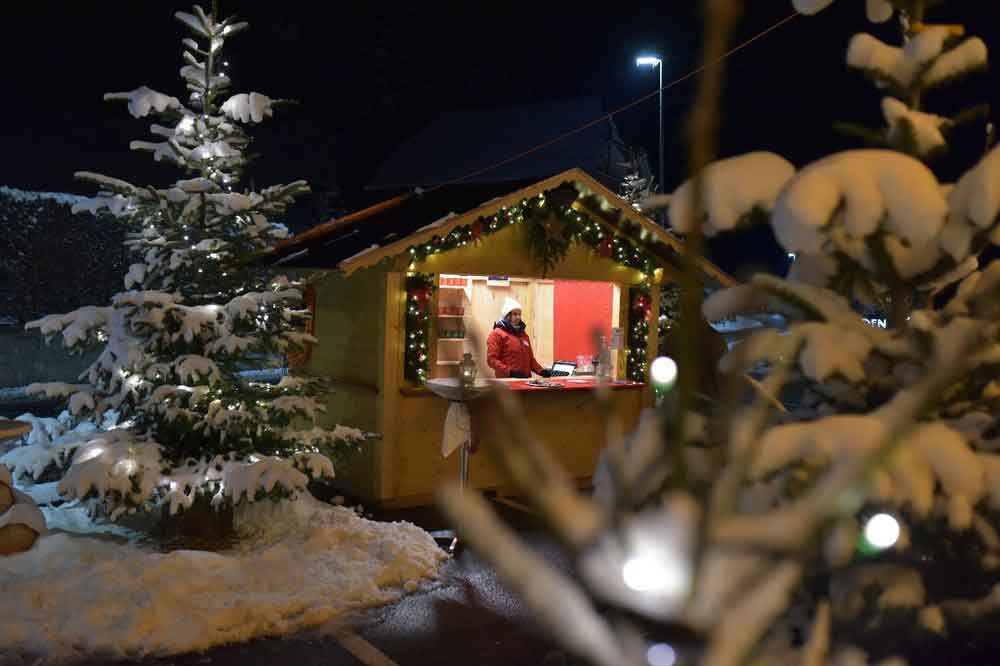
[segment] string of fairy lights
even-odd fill
[[[649,330],[651,277],[659,263],[655,255],[646,245],[659,244],[660,257],[667,251],[663,243],[640,225],[622,216],[621,211],[610,207],[597,195],[581,193],[572,182],[520,201],[515,205],[502,207],[493,215],[480,217],[470,224],[455,227],[446,233],[407,248],[411,268],[406,281],[406,335],[404,374],[408,380],[423,384],[429,373],[430,303],[435,287],[433,274],[416,272],[414,268],[431,256],[475,243],[512,225],[528,224],[529,252],[546,272],[563,260],[574,242],[584,243],[600,256],[611,259],[624,266],[640,271],[644,282],[632,287],[629,293],[631,313],[626,354],[626,375],[634,381],[645,381],[647,372],[646,352]],[[591,217],[590,211],[596,211],[615,231]]]

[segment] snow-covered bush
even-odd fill
[[[198,6],[174,15],[192,34],[183,40],[182,78],[189,92],[188,102],[144,87],[104,95],[106,100],[125,102],[133,118],[156,118],[150,129],[158,141],[133,141],[130,147],[182,168],[187,176],[166,187],[140,186],[95,173],[79,172],[76,176],[99,187],[98,196],[75,203],[72,210],[115,215],[134,229],[125,242],[134,258],[124,277],[124,289],[107,305],[87,306],[66,314],[48,315],[26,325],[74,350],[97,348],[101,353],[81,378],[85,383],[32,385],[28,391],[68,396],[71,419],[96,423],[114,412],[114,423],[83,434],[78,428],[38,445],[38,452],[13,451],[15,469],[34,478],[48,467],[66,468],[59,489],[69,497],[98,496],[112,515],[159,501],[174,510],[191,505],[197,492],[210,494],[216,503],[298,491],[306,486],[307,475],[332,476],[334,470],[327,456],[365,440],[367,435],[351,428],[324,429],[313,424],[326,408],[317,396],[326,389],[322,381],[289,375],[276,384],[248,379],[237,374],[248,366],[280,362],[281,355],[317,341],[301,329],[310,313],[301,307],[301,285],[283,276],[274,276],[253,267],[251,259],[288,235],[286,227],[271,220],[309,188],[303,180],[253,191],[237,186],[249,158],[244,154],[251,141],[243,126],[270,118],[282,102],[256,92],[229,95],[230,82],[222,56],[227,39],[249,27],[245,23],[209,16]]]
[[[883,105],[890,126],[868,134],[884,142],[880,148],[851,150],[824,157],[797,170],[776,156],[758,153],[717,162],[669,196],[670,219],[678,231],[716,233],[766,218],[784,249],[798,256],[787,279],[764,275],[710,297],[702,309],[707,320],[767,311],[785,316],[786,328],[761,330],[723,357],[719,371],[731,380],[729,392],[714,406],[680,398],[645,416],[627,439],[608,429],[607,472],[595,499],[579,496],[526,427],[507,391],[497,397],[511,434],[498,455],[523,491],[531,496],[575,557],[576,581],[551,569],[517,541],[478,499],[449,488],[443,505],[567,646],[597,664],[694,663],[728,666],[747,663],[862,664],[899,655],[912,663],[971,663],[961,653],[995,652],[993,629],[1000,603],[1000,261],[979,265],[984,248],[1000,243],[1000,148],[992,148],[953,185],[940,182],[929,165],[949,123],[920,109],[923,92],[983,66],[986,48],[956,27],[924,24],[923,0],[869,0],[868,17],[883,22],[899,11],[905,44],[895,49],[866,34],[852,39],[847,64],[868,72],[895,97]],[[857,304],[877,305],[891,313],[889,330],[873,328],[858,314]],[[746,400],[746,371],[763,363],[771,370]],[[793,0],[800,12],[817,13],[833,0]]]

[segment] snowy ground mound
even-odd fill
[[[0,626],[1,664],[55,662],[84,656],[113,658],[180,653],[268,635],[286,634],[317,625],[350,611],[391,602],[438,576],[439,563],[446,557],[427,533],[410,523],[382,523],[365,520],[349,509],[330,506],[308,497],[294,502],[252,504],[237,516],[242,539],[237,549],[221,552],[181,550],[165,554],[99,537],[57,532],[42,537],[31,551],[0,559],[0,586],[7,611]]]

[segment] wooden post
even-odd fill
[[[643,407],[652,407],[654,403],[654,392],[652,380],[650,375],[652,362],[658,356],[659,344],[659,322],[661,299],[661,293],[660,284],[654,282],[651,286],[650,295],[650,318],[648,331],[646,355],[647,367],[646,386],[643,393]]]
[[[377,431],[381,433],[381,441],[377,443],[378,449],[373,457],[373,489],[378,501],[391,496],[393,486],[396,482],[396,465],[398,434],[399,402],[401,398],[400,389],[404,382],[403,376],[405,357],[406,303],[405,272],[393,271],[386,273],[384,298],[385,302],[384,339],[382,347],[383,354],[381,389],[376,402]],[[428,357],[434,363],[433,347],[429,344]]]

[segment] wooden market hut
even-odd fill
[[[579,168],[572,169],[461,212],[441,215],[446,193],[411,194],[377,205],[359,215],[321,224],[285,242],[269,259],[273,265],[330,271],[313,286],[314,330],[320,341],[303,365],[308,373],[330,378],[335,388],[328,399],[329,418],[380,434],[337,473],[346,490],[381,505],[413,505],[431,502],[437,484],[457,474],[457,455],[443,460],[439,447],[448,404],[422,385],[426,377],[447,376],[470,343],[449,337],[455,318],[466,317],[462,304],[474,312],[481,296],[485,314],[476,315],[482,341],[496,315],[493,305],[502,294],[518,294],[534,332],[546,326],[544,313],[560,280],[605,284],[613,295],[612,323],[625,334],[613,364],[622,389],[611,392],[624,428],[634,427],[642,407],[653,401],[643,377],[657,347],[657,329],[660,282],[677,280],[682,242]],[[590,392],[553,391],[525,396],[524,405],[532,429],[575,479],[585,482],[591,475],[604,438]],[[471,463],[471,483],[478,488],[502,488],[505,479],[487,455],[475,455]],[[699,277],[707,286],[731,285],[732,279],[704,258],[698,264]],[[556,359],[536,342],[536,354],[544,365]]]

